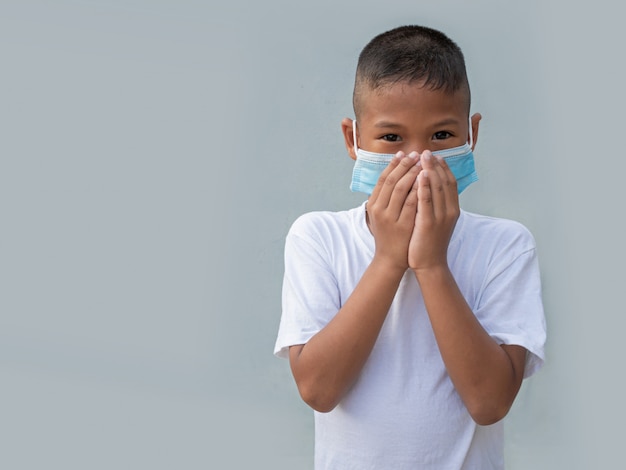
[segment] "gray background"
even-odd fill
[[[348,190],[351,167],[338,129],[341,118],[352,115],[350,95],[357,53],[373,35],[402,24],[419,23],[442,29],[460,44],[466,55],[476,111],[484,114],[476,155],[480,181],[465,192],[461,201],[465,209],[520,220],[534,232],[539,248],[549,332],[546,368],[526,382],[506,423],[508,469],[606,468],[622,458],[620,423],[625,422],[622,339],[624,330],[623,275],[617,271],[625,263],[622,201],[625,69],[621,45],[626,39],[615,2],[600,0],[576,6],[564,1],[404,1],[294,2],[285,0],[214,2],[186,0],[0,1],[0,469],[301,469],[312,468],[312,415],[297,395],[286,362],[271,356],[279,319],[283,238],[291,222],[306,210],[351,208],[363,199]]]

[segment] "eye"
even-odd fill
[[[434,134],[433,135],[433,140],[444,140],[449,138],[453,135],[446,131],[439,131]]]
[[[401,140],[400,136],[395,134],[388,134],[381,136],[381,139],[388,142],[397,142]]]

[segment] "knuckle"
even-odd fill
[[[404,158],[403,160],[402,158],[401,165],[402,165],[407,168],[410,168],[411,166],[415,166],[416,163],[414,159],[412,158]]]
[[[420,198],[417,191],[413,189],[411,189],[408,194],[407,197],[407,201],[410,199],[412,203],[413,203],[417,206],[419,203],[420,202]]]
[[[392,174],[388,174],[384,179],[383,183],[387,185],[394,185],[396,184],[398,179]]]
[[[395,186],[394,191],[397,191],[408,192],[412,186],[412,182],[410,178],[401,178],[397,183]]]
[[[409,207],[413,207],[417,206],[417,199],[414,197],[410,197],[413,195],[409,195],[411,196],[407,198],[405,202],[405,206]]]
[[[374,216],[378,216],[380,212],[380,210],[379,205],[375,204],[369,204],[368,202],[367,210],[370,215]]]

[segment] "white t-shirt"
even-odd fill
[[[319,470],[392,470],[503,469],[503,422],[487,426],[477,425],[466,410],[445,369],[423,301],[419,286],[412,272],[408,270],[402,280],[373,350],[356,382],[338,406],[329,413],[315,413],[315,468]],[[534,240],[529,231],[517,222],[461,212],[448,248],[449,266],[463,295],[484,328],[498,343],[520,345],[528,350],[524,377],[535,372],[543,364],[546,333],[539,272]],[[288,357],[289,346],[305,343],[328,323],[349,297],[371,261],[374,253],[374,240],[365,223],[365,203],[355,209],[339,212],[314,212],[303,215],[294,222],[286,239],[282,315],[274,353],[280,357]]]

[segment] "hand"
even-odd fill
[[[417,189],[418,202],[413,232],[409,244],[408,259],[409,267],[417,273],[422,270],[437,267],[448,267],[447,260],[447,252],[450,239],[460,212],[456,179],[442,157],[433,156],[431,152],[427,150],[422,153],[420,160],[422,169],[417,178]]]
[[[416,179],[419,171],[418,162],[418,152],[412,152],[407,155],[399,151],[382,173],[367,203],[367,209],[368,225],[375,239],[375,258],[389,264],[392,268],[404,271],[408,268],[408,253],[409,241],[414,230],[415,218],[417,211],[417,188]]]

